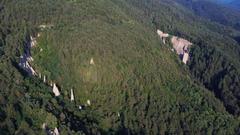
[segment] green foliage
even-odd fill
[[[164,3],[163,8],[154,7],[152,12],[149,8],[156,4],[148,0],[137,1],[119,0],[91,0],[87,1],[81,0],[41,0],[27,0],[21,1],[5,0],[0,3],[5,8],[0,8],[0,16],[1,20],[0,24],[1,44],[0,83],[0,102],[1,106],[0,113],[0,134],[45,134],[40,125],[46,122],[50,129],[58,127],[62,134],[236,134],[239,127],[239,120],[227,112],[221,102],[211,93],[191,80],[190,75],[183,65],[167,46],[162,45],[156,34],[154,26],[160,27],[173,33],[180,27],[186,30],[185,22],[178,22],[177,11],[171,11],[164,15],[159,14],[170,7]],[[36,70],[46,76],[48,81],[56,82],[61,87],[61,96],[55,98],[51,91],[51,88],[35,77],[28,77],[17,65],[20,56],[23,52],[24,46],[29,40],[30,35],[36,35],[41,34],[37,39],[38,44],[31,52],[34,58],[33,65]],[[73,87],[76,101],[72,103],[69,98],[69,91]],[[38,26],[42,24],[50,24],[54,26],[49,29],[39,30]],[[196,29],[187,31],[185,36],[189,33],[200,32]],[[88,99],[92,102],[90,107],[85,105]],[[176,25],[170,25],[169,15]],[[85,107],[82,111],[78,109],[79,104]],[[146,13],[150,13],[150,18],[146,17]],[[95,64],[89,63],[92,58]],[[228,84],[222,83],[223,87]],[[194,34],[190,38],[194,39]]]

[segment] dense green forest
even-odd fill
[[[224,104],[227,110],[232,114],[239,116],[240,110],[240,102],[239,93],[240,83],[239,79],[240,73],[239,69],[240,63],[239,59],[240,55],[239,37],[240,33],[234,28],[237,26],[232,24],[240,22],[240,14],[235,12],[229,12],[232,10],[214,6],[212,3],[197,1],[198,2],[180,0],[178,4],[170,7],[169,5],[174,5],[172,1],[157,1],[147,2],[142,0],[142,3],[138,1],[130,1],[135,7],[146,10],[141,15],[153,20],[153,23],[156,27],[175,35],[188,39],[194,43],[195,45],[191,51],[191,60],[188,65],[191,72],[191,75],[207,88],[215,93],[216,97],[220,99]],[[193,9],[198,5],[206,6],[208,10],[201,9],[205,12],[198,13],[200,9]],[[214,17],[205,16],[205,14],[209,15],[218,14],[217,20],[211,21],[206,19]],[[221,20],[227,20],[225,25],[220,24]],[[218,8],[222,10],[223,14],[219,14]],[[194,15],[195,11],[199,16]]]
[[[42,127],[43,123],[47,123],[49,130],[58,127],[60,134],[234,134],[239,134],[240,121],[239,114],[240,110],[239,95],[240,82],[239,73],[240,62],[238,59],[240,54],[239,44],[234,38],[239,34],[235,27],[211,22],[203,18],[199,18],[183,6],[172,1],[138,0],[7,0],[1,0],[0,5],[0,103],[0,134],[46,134]],[[156,29],[161,29],[172,34],[183,37],[193,42],[197,46],[192,49],[192,56],[188,66],[184,65],[170,49],[170,44],[164,46],[156,33]],[[46,77],[48,81],[53,81],[59,86],[61,95],[56,98],[52,92],[52,88],[44,83],[41,79],[35,76],[30,76],[18,66],[20,57],[24,52],[25,47],[31,40],[31,36],[37,37],[37,46],[30,50],[34,59],[32,65],[37,71]],[[75,102],[70,101],[70,89],[74,89]],[[39,25],[52,25],[49,29],[40,29]],[[87,99],[91,101],[91,105],[86,106]],[[79,105],[84,106],[80,111]],[[231,33],[224,34],[225,30]]]

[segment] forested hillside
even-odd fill
[[[1,0],[0,5],[0,103],[0,134],[45,134],[57,127],[60,134],[198,134],[239,134],[240,119],[239,114],[239,67],[239,44],[235,39],[239,34],[234,26],[224,26],[198,17],[190,11],[174,1],[137,0],[19,0]],[[156,33],[157,28],[187,39],[193,42],[195,46],[192,50],[191,62],[187,66],[182,63],[176,54],[172,52],[170,43],[164,45]],[[31,48],[31,54],[33,58],[31,65],[36,71],[47,78],[27,74],[18,64],[22,56],[26,51],[26,46],[32,41],[32,37],[36,38],[36,46]],[[53,81],[58,86],[61,96],[55,96],[50,85]],[[74,101],[72,100],[70,92],[72,88],[74,92]],[[229,30],[231,34],[222,34]]]
[[[240,20],[239,22],[240,12],[237,10],[236,10],[229,8],[226,4],[224,5],[216,5],[215,3],[206,1],[207,0],[201,0],[197,1],[191,0],[175,0],[179,3],[185,7],[189,9],[194,13],[199,16],[209,20],[213,22],[216,22],[223,25],[232,27],[238,30],[240,30]]]
[[[234,0],[228,4],[230,5],[230,6],[238,10],[240,10],[240,1],[236,0]]]

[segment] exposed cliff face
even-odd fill
[[[19,66],[24,70],[30,75],[37,75],[36,71],[34,69],[31,65],[30,62],[34,61],[33,60],[32,56],[31,55],[31,48],[35,46],[36,46],[36,38],[33,38],[31,35],[30,37],[30,41],[25,45],[24,50],[24,54],[20,57]]]
[[[157,32],[159,36],[162,40],[165,45],[166,43],[166,38],[170,37],[169,36],[169,34],[167,33],[162,32],[161,30],[157,30]]]
[[[192,81],[186,67],[179,63],[171,51],[183,53],[183,62],[187,63],[188,57],[185,46],[177,45],[174,51],[170,37],[167,33],[158,31],[165,45],[159,42],[153,27],[151,18],[147,17],[154,15],[155,19],[163,27],[155,26],[169,32],[174,33],[195,41],[196,40],[187,36],[197,37],[196,29],[185,27],[184,23],[186,20],[186,25],[199,26],[186,18],[189,16],[182,13],[176,6],[166,2],[158,7],[151,8],[163,1],[172,1],[170,0],[128,0],[109,0],[93,0],[89,1],[81,0],[68,1],[64,0],[38,0],[24,1],[5,0],[5,4],[12,1],[11,8],[5,12],[15,11],[0,22],[0,33],[9,34],[9,30],[14,29],[10,34],[14,34],[15,30],[23,29],[23,32],[16,33],[21,36],[26,30],[37,31],[39,23],[52,21],[56,27],[43,31],[39,37],[37,47],[33,50],[34,66],[40,78],[22,76],[16,71],[5,74],[2,62],[0,66],[0,83],[4,96],[0,95],[0,117],[0,126],[5,130],[0,130],[0,134],[12,134],[25,133],[31,129],[38,134],[43,123],[51,124],[51,129],[58,127],[60,134],[184,134],[234,134],[240,122],[227,112],[221,103],[211,93]],[[134,1],[140,6],[146,5],[147,7],[138,9],[129,3]],[[12,25],[2,25],[2,21],[8,20],[13,17]],[[20,22],[24,23],[34,19],[34,25],[17,24]],[[14,51],[16,44],[9,44],[8,51]],[[182,29],[194,31],[194,33],[179,33]],[[16,86],[13,80],[15,76],[21,81]],[[147,8],[153,9],[155,13],[148,13]],[[42,14],[46,14],[46,18],[38,19]],[[147,16],[142,16],[141,11],[147,12]],[[56,84],[50,83],[52,87],[48,86],[47,82],[55,82]],[[10,88],[9,92],[5,94],[5,88]],[[2,81],[2,77],[8,79],[10,81]],[[3,11],[0,6],[0,19]],[[52,117],[44,117],[49,113]],[[54,90],[57,86],[62,89]],[[45,25],[39,29],[46,29]],[[7,42],[9,38],[18,36],[8,36]],[[74,88],[73,92],[68,90]],[[180,38],[176,38],[178,43]],[[52,94],[53,89],[56,93]]]
[[[178,55],[179,55],[183,62],[183,63],[187,64],[187,62],[189,59],[189,52],[190,48],[192,45],[192,43],[182,38],[181,38],[174,36],[173,36],[171,40],[171,42],[173,46],[173,47]]]
[[[193,44],[190,42],[182,38],[180,38],[176,36],[172,36],[170,42],[171,40],[171,43],[174,49],[179,56],[181,60],[182,60],[184,64],[188,64],[187,63],[189,59],[189,52],[190,48]],[[167,33],[162,32],[161,30],[157,30],[158,35],[159,35],[165,45],[166,41],[166,40],[169,36],[169,34]]]

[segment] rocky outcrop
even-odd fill
[[[73,89],[71,89],[71,96],[70,100],[73,101],[74,101],[74,96]]]
[[[54,82],[53,86],[53,90],[52,90],[54,94],[56,97],[61,95],[60,94],[60,93],[58,88]]]
[[[24,53],[21,57],[20,55],[19,67],[20,67],[30,75],[37,75],[36,71],[34,69],[31,65],[30,62],[34,61],[33,60],[33,58],[31,56],[31,47],[36,46],[36,39],[31,36],[30,37],[30,42],[25,45],[24,49]]]
[[[177,54],[180,54],[178,55],[182,54],[183,56],[184,52],[188,51],[188,50],[192,44],[192,43],[182,38],[181,38],[174,36],[173,36],[171,40],[171,42],[173,46],[174,49],[176,50]]]
[[[189,59],[189,52],[190,48],[193,44],[187,40],[186,40],[182,38],[180,38],[176,36],[172,36],[171,40],[171,44],[172,44],[174,50],[171,51],[174,51],[175,49],[176,53],[177,53],[184,64],[188,64],[187,63]],[[166,40],[169,36],[170,38],[170,35],[166,33],[164,33],[160,30],[157,30],[158,35],[159,35],[165,45],[166,41]]]
[[[174,36],[173,36],[171,40],[171,42],[173,46],[173,47],[178,55],[179,55],[183,62],[183,63],[187,64],[187,62],[189,59],[189,50],[192,45],[192,43],[182,38],[181,38]]]
[[[167,33],[162,32],[161,30],[157,30],[157,33],[162,40],[165,45],[166,43],[166,38],[170,37],[169,36],[169,34]]]
[[[38,26],[41,30],[48,29],[52,28],[54,25],[50,24],[43,24]]]
[[[90,63],[90,65],[95,65],[95,63],[93,59],[94,58],[91,58]]]
[[[31,43],[30,41],[30,46],[31,48],[36,46],[37,45],[37,41],[36,38],[35,38],[31,36],[30,35]]]
[[[90,106],[91,105],[91,101],[89,100],[87,100],[87,105]]]
[[[182,61],[183,61],[184,64],[187,64],[187,62],[189,59],[189,53],[184,52]]]
[[[47,135],[60,135],[60,134],[57,127],[53,128],[55,129],[50,129],[46,123],[43,123],[42,125],[42,129],[45,130],[45,131]]]
[[[55,126],[53,133],[53,135],[59,135],[58,127],[57,129]]]

